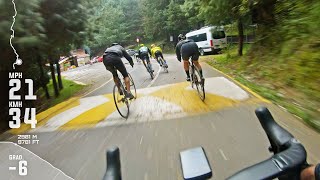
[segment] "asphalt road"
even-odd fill
[[[269,143],[254,113],[254,109],[261,105],[268,106],[278,123],[287,129],[303,143],[307,149],[309,162],[315,163],[320,161],[319,149],[320,145],[320,135],[305,125],[293,116],[277,106],[266,102],[242,88],[231,86],[232,81],[226,81],[226,77],[206,64],[202,63],[206,80],[206,86],[211,93],[203,104],[198,98],[194,90],[186,90],[185,75],[181,64],[171,55],[166,55],[169,67],[169,73],[163,72],[153,60],[153,66],[157,74],[155,79],[151,80],[143,65],[136,63],[133,69],[127,65],[138,89],[148,88],[142,91],[142,95],[146,91],[155,91],[152,98],[145,94],[131,106],[142,106],[143,108],[133,108],[132,119],[124,120],[120,118],[111,120],[107,118],[94,122],[100,125],[92,125],[82,126],[91,116],[76,117],[73,121],[78,122],[67,128],[68,121],[53,130],[48,128],[42,131],[24,132],[28,134],[37,135],[40,142],[36,145],[22,145],[74,179],[102,179],[106,167],[105,150],[113,146],[120,147],[123,179],[163,179],[167,180],[174,179],[182,179],[182,175],[179,157],[179,152],[192,147],[202,146],[205,150],[213,171],[213,179],[223,179],[243,168],[268,158],[271,154],[267,150]],[[98,101],[92,99],[112,92],[113,84],[110,73],[106,73],[105,81],[100,83],[96,89],[85,95],[84,99]],[[51,118],[41,125],[45,127],[53,124],[54,119]],[[17,143],[17,136],[13,135],[6,140]],[[98,110],[91,112],[92,117],[98,116]],[[154,107],[154,97],[162,100],[155,101],[160,104]],[[156,108],[162,109],[156,114],[151,114]],[[171,113],[175,113],[179,116],[166,116]],[[119,115],[115,112],[107,117]],[[103,66],[102,63],[91,67]],[[140,100],[148,97],[147,102]],[[112,102],[108,108],[114,107]],[[44,174],[45,170],[37,172]],[[75,110],[69,109],[72,114]],[[162,106],[164,100],[167,104]],[[157,118],[158,116],[166,118]]]

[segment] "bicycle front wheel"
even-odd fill
[[[154,79],[154,74],[151,67],[151,63],[150,63],[148,64],[147,65],[148,71],[151,77],[151,79]]]
[[[121,89],[119,91],[116,85],[115,85],[113,89],[113,96],[116,108],[117,108],[117,110],[122,117],[127,119],[129,115],[129,100],[125,97],[125,93],[123,88],[119,88]]]
[[[204,101],[205,97],[205,93],[204,84],[203,80],[201,79],[200,72],[197,67],[195,67],[194,76],[194,82],[196,86],[198,94],[201,100]]]

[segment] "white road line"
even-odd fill
[[[285,111],[286,112],[288,112],[287,109],[280,105],[277,106],[279,107]]]
[[[159,64],[157,64],[159,68],[159,69],[155,77],[150,83],[147,87],[147,88],[152,86],[157,78],[158,78],[159,74],[160,74],[161,68]]]
[[[74,179],[64,173],[64,172],[57,168],[47,161],[43,159],[39,156],[31,151],[15,143],[6,141],[2,141],[4,142],[0,142],[0,144],[11,144],[20,148],[19,151],[23,151],[22,150],[27,152],[40,159],[40,160],[45,162],[51,166],[51,167],[59,172],[65,176],[66,178],[74,180]],[[34,157],[31,158],[34,159]]]
[[[143,139],[143,135],[140,140],[140,144],[141,146]]]
[[[76,106],[65,111],[61,113],[54,116],[47,121],[45,125],[41,126],[36,129],[29,131],[32,132],[36,132],[44,127],[48,127],[56,130],[60,127],[67,123],[73,119],[87,111],[96,107],[109,101],[111,100],[101,95],[99,96],[95,96],[83,98],[79,100],[80,104],[81,105]],[[74,135],[77,136],[77,133]]]
[[[283,126],[287,129],[292,131],[296,131],[296,132],[301,134],[302,135],[306,136],[308,135],[294,127],[290,127],[286,124],[283,122],[279,121],[278,123],[282,126]]]
[[[99,89],[107,84],[114,79],[112,78],[110,79],[106,82],[100,86],[89,92],[83,95],[82,97],[84,97]]]
[[[114,77],[111,78],[106,82],[100,86],[89,92],[83,95],[81,98],[86,96],[90,94],[99,89],[107,84],[114,79],[112,78]],[[130,73],[136,69],[132,69],[129,73]]]
[[[213,129],[216,130],[216,128],[213,122],[210,123]]]
[[[223,149],[219,149],[219,150],[221,154],[224,159],[224,160],[228,160],[223,151],[221,150]]]
[[[294,114],[295,117],[301,120],[302,120],[302,118]]]

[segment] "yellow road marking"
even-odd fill
[[[178,83],[173,86],[164,87],[157,90],[147,95],[155,97],[160,98],[166,101],[177,105],[181,107],[185,113],[192,114],[202,113],[216,110],[221,109],[227,107],[236,106],[242,102],[249,103],[258,103],[260,99],[261,101],[266,102],[266,100],[240,84],[236,81],[232,79],[234,81],[248,91],[258,98],[251,98],[245,101],[236,100],[216,95],[210,93],[206,93],[206,97],[205,102],[201,101],[197,93],[196,89],[187,89],[191,84],[187,82]],[[98,123],[113,113],[117,111],[114,102],[112,94],[106,94],[105,97],[109,99],[109,101],[93,108],[72,119],[65,124],[58,128],[61,130],[65,130],[83,128],[94,127]],[[80,105],[79,98],[74,98],[59,104],[37,115],[37,119],[39,120],[38,127],[44,125],[48,120],[56,115],[61,113],[69,109]],[[12,129],[10,133],[19,134],[25,132],[30,129],[30,125],[23,124],[20,129]],[[230,76],[223,74],[228,77],[231,78]]]
[[[68,100],[64,102],[58,104],[36,115],[37,123],[37,127],[43,126],[48,120],[56,115],[68,110],[79,105],[80,105],[79,98],[75,97],[77,98],[71,98]],[[30,124],[21,124],[20,128],[16,129],[13,129],[9,130],[10,133],[15,134],[21,134],[26,132],[30,130],[31,128]]]
[[[207,112],[223,108],[223,107],[232,106],[239,103],[240,101],[230,99],[220,96],[215,95],[208,93],[206,93],[206,97],[204,102],[200,100],[196,89],[188,90],[186,90],[190,83],[184,82],[185,83],[180,83],[176,85],[173,87],[169,87],[163,88],[157,91],[152,93],[151,95],[162,99],[167,101],[178,105],[182,107],[185,112],[191,114],[198,113]]]
[[[79,128],[84,126],[87,127],[94,126],[98,123],[103,120],[109,115],[113,113],[116,109],[113,98],[113,94],[112,94],[103,95],[110,100],[109,101],[96,107],[89,110],[83,113],[70,121],[59,128],[59,129],[64,130],[68,129]]]

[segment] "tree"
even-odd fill
[[[86,26],[84,24],[86,20],[85,11],[84,7],[76,0],[42,0],[40,6],[40,11],[43,18],[47,20],[43,22],[46,33],[47,40],[43,50],[47,52],[50,65],[52,80],[54,87],[56,97],[59,95],[59,89],[63,88],[60,71],[59,59],[59,55],[68,54],[70,50],[70,45],[75,43],[79,43],[79,39],[84,37],[84,33],[82,32]],[[56,83],[54,67],[53,67],[55,63],[56,67],[58,80],[58,86]]]
[[[167,35],[167,32],[163,29],[166,25],[166,9],[170,2],[170,0],[153,1],[154,0],[140,0],[140,10],[142,13],[142,22],[144,29],[144,33],[147,39],[154,40],[163,37]]]
[[[243,30],[243,24],[247,17],[248,19],[249,9],[249,5],[248,0],[197,0],[200,6],[200,15],[205,18],[206,22],[210,24],[224,24],[229,20],[237,22],[239,41],[238,55],[242,56],[243,42],[244,37]]]
[[[171,1],[166,11],[166,18],[167,16],[166,23],[166,28],[170,34],[176,37],[181,33],[186,33],[190,29],[189,27],[188,20],[181,8],[181,4],[178,3],[173,0],[171,0]]]
[[[200,8],[199,1],[191,0],[185,0],[184,4],[181,6],[182,10],[185,14],[186,17],[188,21],[189,27],[192,29],[198,29],[204,26],[205,24],[205,20],[200,14]]]

